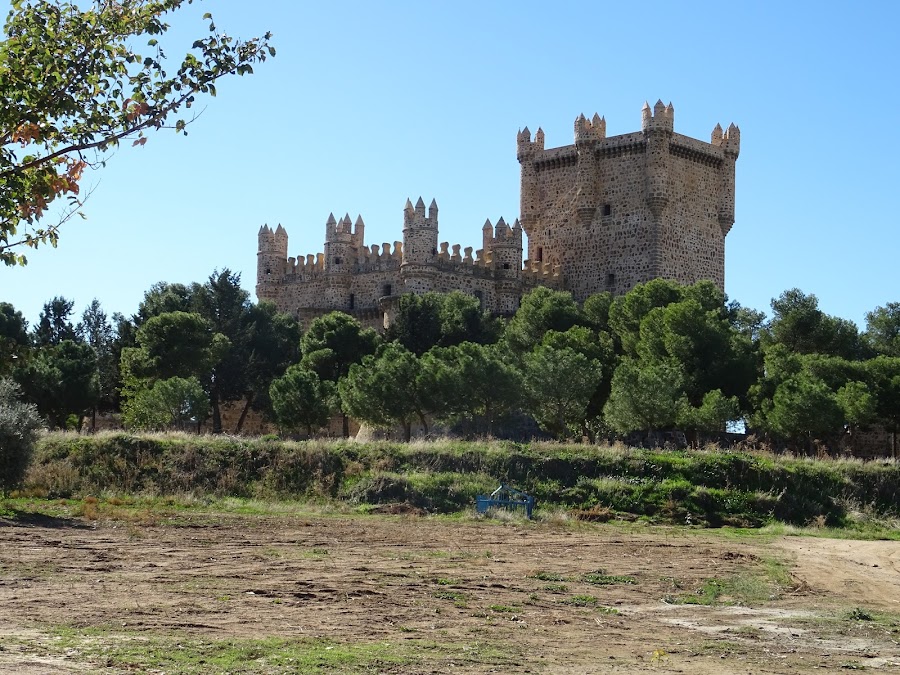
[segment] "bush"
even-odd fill
[[[20,401],[21,390],[17,384],[8,379],[0,379],[0,493],[6,493],[20,483],[24,477],[32,457],[38,431],[42,426],[42,422],[35,406]]]

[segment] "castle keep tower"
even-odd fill
[[[734,222],[734,170],[740,144],[740,130],[732,124],[725,133],[717,124],[708,143],[674,133],[674,107],[658,101],[654,107],[643,105],[641,131],[607,138],[605,118],[596,115],[590,120],[581,115],[575,120],[575,145],[544,149],[544,133],[539,129],[533,140],[527,127],[517,136],[517,156],[521,166],[521,220],[529,241],[528,262],[560,265],[562,286],[581,300],[600,290],[623,294],[637,284],[661,277],[688,284],[707,278],[724,288],[724,239]]]

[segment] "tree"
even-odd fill
[[[467,342],[483,343],[493,339],[491,322],[482,310],[477,298],[458,291],[448,293],[429,292],[420,295],[408,293],[401,296],[397,313],[385,335],[385,340],[398,342],[418,356],[422,355],[434,346],[447,347]]]
[[[835,395],[835,399],[842,412],[849,431],[851,452],[854,450],[857,428],[863,426],[874,420],[876,415],[876,399],[870,392],[868,387],[864,382],[852,381],[840,388]]]
[[[784,344],[793,352],[802,354],[815,353],[834,355],[850,360],[858,358],[860,354],[860,341],[857,327],[850,321],[828,315],[818,308],[818,300],[815,295],[808,295],[795,288],[786,291],[778,298],[772,300],[773,318],[769,325],[766,341]]]
[[[334,395],[334,383],[321,381],[315,373],[297,364],[288,368],[284,375],[273,380],[269,392],[276,421],[282,430],[291,431],[305,430],[308,438],[312,436],[314,430],[327,424],[331,413],[331,400]]]
[[[378,354],[365,357],[361,364],[351,364],[347,377],[340,380],[338,387],[343,409],[352,416],[379,427],[403,426],[405,440],[410,441],[412,421],[418,419],[427,430],[426,414],[428,410],[429,395],[419,359],[410,351],[398,343],[388,343],[381,348]]]
[[[587,408],[602,378],[600,363],[568,347],[558,349],[548,345],[542,345],[524,356],[524,380],[531,414],[542,428],[560,439],[565,438],[574,429],[580,429],[584,424]]]
[[[301,337],[298,323],[290,314],[278,312],[275,305],[269,301],[250,306],[249,331],[247,342],[248,355],[246,366],[248,376],[245,394],[245,404],[237,423],[235,433],[241,432],[246,416],[251,406],[258,410],[271,411],[271,403],[269,392],[272,381],[286,371],[289,366],[299,361],[300,357],[299,345]]]
[[[705,283],[685,288],[685,299],[649,311],[641,321],[636,349],[642,363],[668,361],[678,364],[683,375],[683,389],[691,405],[699,407],[708,392],[718,389],[727,397],[737,396],[746,401],[748,389],[757,377],[757,359],[749,339],[735,330],[728,320],[723,304],[716,305],[722,298],[721,293],[703,304],[690,294],[693,290],[704,287]]]
[[[217,81],[225,75],[252,73],[252,65],[276,53],[268,43],[269,34],[241,42],[217,30],[209,13],[209,35],[195,40],[192,49],[172,73],[160,40],[169,27],[164,18],[181,7],[186,0],[117,0],[76,4],[62,0],[14,1],[4,29],[6,38],[0,45],[0,71],[2,75],[0,118],[0,182],[5,187],[0,195],[0,259],[7,264],[26,264],[25,256],[16,251],[44,243],[56,244],[60,226],[80,208],[79,183],[85,169],[103,165],[105,156],[126,141],[143,146],[149,131],[169,127],[186,134],[187,119],[171,120],[184,108],[190,108],[200,93],[215,96]],[[66,196],[69,203],[52,225],[42,224],[52,201]],[[146,38],[148,50],[145,57],[134,50],[138,38]]]
[[[681,400],[677,416],[677,424],[683,429],[692,433],[694,445],[699,446],[701,435],[716,437],[725,431],[727,423],[737,420],[740,416],[740,408],[737,397],[726,397],[721,390],[717,389],[707,392],[704,396],[700,406],[692,407],[686,397]]]
[[[437,347],[428,351],[421,359],[423,376],[426,380],[430,406],[436,417],[453,422],[462,422],[474,433],[492,434],[497,421],[514,410],[522,399],[522,375],[516,368],[504,360],[496,346],[465,342],[451,347]]]
[[[21,385],[28,399],[36,405],[40,413],[46,417],[52,428],[67,428],[69,416],[77,416],[79,429],[83,417],[97,402],[98,393],[97,364],[95,352],[90,345],[65,340],[60,343],[37,350],[34,356],[20,369],[15,372],[15,377]]]
[[[221,351],[213,364],[208,386],[212,416],[212,432],[216,434],[223,432],[220,407],[221,402],[243,398],[249,386],[250,374],[247,367],[249,362],[250,312],[249,294],[240,286],[240,274],[234,274],[227,268],[220,272],[216,269],[204,284],[194,286],[191,300],[194,311],[207,320],[215,333],[224,336],[229,341],[229,348]]]
[[[504,334],[504,341],[516,352],[521,354],[530,351],[540,343],[546,333],[551,330],[563,332],[576,325],[581,324],[584,320],[580,309],[570,293],[557,291],[544,287],[538,287],[522,298],[521,304],[514,317],[509,321]]]
[[[146,430],[162,430],[173,428],[184,430],[191,428],[198,430],[209,411],[209,396],[195,377],[187,378],[174,377],[157,381],[149,387],[140,390],[123,405],[123,422],[127,428]]]
[[[197,377],[201,382],[208,381],[214,364],[221,358],[222,353],[231,347],[226,337],[214,331],[211,323],[196,313],[172,312],[152,317],[139,328],[136,335],[137,347],[122,349],[122,366],[126,376],[153,380],[174,377]]]
[[[339,312],[332,312],[313,321],[301,340],[302,365],[317,374],[320,379],[336,383],[348,374],[352,365],[361,362],[364,357],[374,353],[380,339],[373,329],[364,329],[352,316]],[[342,405],[343,427],[343,437],[349,437],[349,421],[346,410]]]
[[[843,413],[834,394],[822,381],[805,374],[801,374],[790,378],[779,384],[774,394],[771,408],[766,415],[769,429],[782,438],[790,442],[798,443],[803,442],[808,450],[812,450],[814,440],[826,440],[839,432],[843,423]]]
[[[900,302],[891,302],[866,314],[866,330],[862,337],[867,346],[876,353],[892,357],[900,357]]]
[[[634,431],[653,432],[672,427],[676,422],[679,410],[682,406],[682,389],[683,375],[677,365],[664,361],[646,364],[630,358],[624,358],[617,367],[612,380],[612,390],[604,411],[605,420],[618,434],[626,434]]]
[[[196,284],[192,287],[185,286],[184,284],[176,283],[156,282],[149,290],[145,292],[143,300],[139,304],[137,313],[133,318],[133,323],[138,327],[153,317],[165,313],[180,311],[189,313],[194,311],[193,296]]]
[[[682,299],[683,295],[683,288],[673,281],[662,279],[655,279],[643,284],[638,284],[627,293],[614,299],[609,310],[609,326],[620,341],[624,355],[633,357],[637,355],[637,347],[640,337],[640,329],[643,319],[654,308],[667,306]]]
[[[76,341],[80,340],[70,319],[74,308],[74,302],[58,295],[45,304],[39,316],[39,321],[34,331],[33,340],[36,346],[58,345],[65,340]]]
[[[0,494],[7,494],[9,490],[17,486],[23,478],[30,462],[38,431],[42,425],[37,409],[34,405],[21,401],[21,388],[9,378],[0,378]]]
[[[583,355],[598,364],[599,372],[599,380],[583,416],[581,434],[588,437],[592,443],[595,439],[597,431],[603,428],[602,412],[611,391],[611,381],[616,362],[616,357],[613,339],[606,331],[601,330],[597,331],[583,326],[575,326],[564,332],[550,330],[545,334],[541,344],[557,349],[568,348]]]
[[[0,302],[0,377],[8,376],[12,370],[14,362],[23,356],[27,351],[30,343],[27,331],[27,323],[21,312],[17,311],[12,304],[5,302]]]
[[[91,346],[94,350],[97,359],[98,391],[98,398],[97,403],[92,410],[92,429],[96,429],[96,415],[98,408],[106,410],[114,410],[117,404],[117,397],[116,386],[120,379],[118,368],[118,355],[114,350],[115,332],[100,304],[96,297],[83,312],[81,320],[76,328],[76,333],[80,340]]]
[[[876,422],[892,433],[892,457],[898,457],[898,445],[897,436],[900,431],[900,358],[896,357],[879,356],[865,363],[871,388],[874,393],[875,403]]]

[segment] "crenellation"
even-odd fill
[[[532,136],[527,126],[517,133],[517,156],[521,169],[520,214],[511,224],[501,217],[494,225],[488,218],[482,226],[481,248],[438,242],[438,205],[434,198],[427,208],[422,197],[404,204],[402,241],[368,246],[364,240],[365,225],[360,215],[353,224],[348,212],[338,221],[331,213],[326,221],[325,252],[289,259],[287,230],[262,225],[258,233],[257,294],[307,322],[328,311],[341,308],[371,325],[383,326],[396,310],[396,298],[407,292],[462,290],[477,296],[486,310],[499,314],[514,312],[522,295],[538,285],[569,291],[580,301],[601,290],[621,295],[637,284],[660,276],[688,284],[706,278],[724,288],[724,241],[734,222],[735,165],[740,151],[740,129],[731,123],[726,130],[717,124],[708,143],[674,132],[674,106],[658,100],[652,108],[646,102],[641,112],[641,131],[606,137],[606,119],[596,113],[589,119],[581,113],[574,122],[575,144],[547,149],[542,127]],[[528,238],[525,252],[523,234]]]

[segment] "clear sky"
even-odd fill
[[[736,222],[726,240],[726,290],[731,298],[768,313],[770,300],[792,286],[817,295],[823,310],[863,325],[865,312],[900,298],[897,268],[900,228],[896,201],[900,185],[900,97],[897,30],[900,8],[897,2],[597,2],[324,2],[207,0],[171,15],[172,30],[163,42],[172,58],[207,30],[201,14],[212,11],[219,29],[242,38],[272,30],[278,57],[258,66],[253,76],[223,81],[186,138],[159,131],[141,148],[124,147],[85,180],[94,190],[84,209],[88,219],[66,224],[58,248],[31,251],[27,268],[0,268],[0,295],[35,322],[43,303],[58,294],[74,300],[78,314],[96,296],[108,312],[134,313],[145,291],[155,282],[203,282],[215,268],[240,272],[246,290],[255,291],[257,230],[264,223],[285,225],[291,255],[321,252],[327,215],[363,215],[368,244],[402,239],[402,209],[407,198],[437,199],[440,209],[440,240],[478,247],[484,218],[517,218],[519,167],[514,154],[518,129],[543,127],[548,148],[573,143],[573,122],[579,113],[605,115],[610,136],[639,130],[643,101],[674,103],[676,132],[707,141],[715,123],[740,125],[743,140],[737,167]]]

